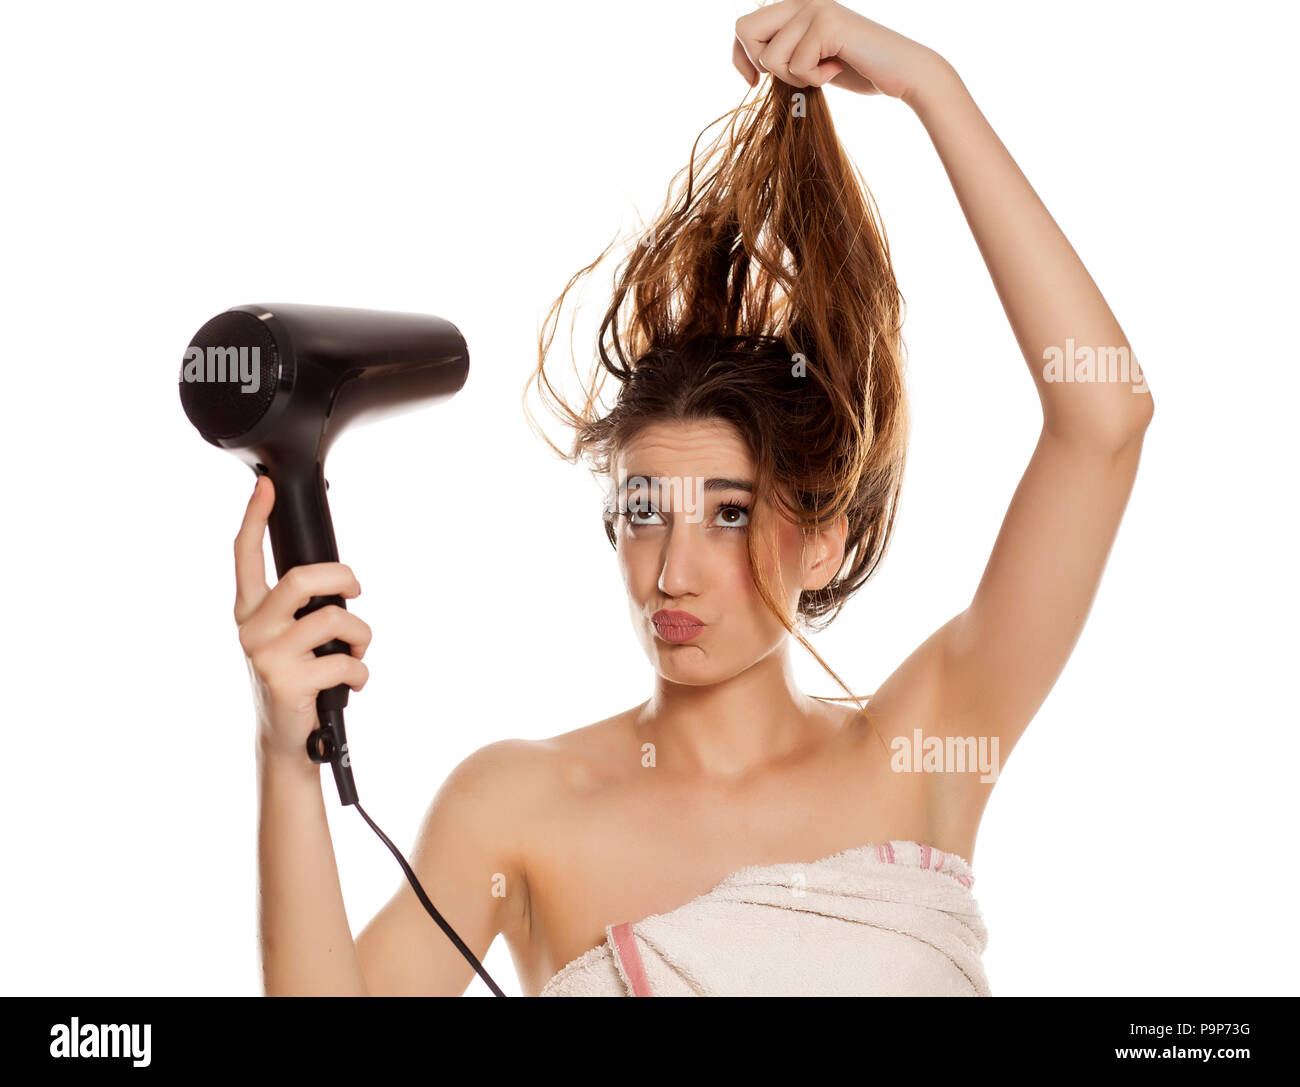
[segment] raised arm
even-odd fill
[[[940,734],[996,737],[1004,759],[1052,688],[1083,628],[1133,483],[1153,400],[1122,330],[1084,266],[975,103],[951,64],[937,52],[829,0],[778,0],[738,19],[732,63],[754,85],[763,69],[796,87],[834,85],[866,95],[883,95],[904,101],[923,123],[944,165],[1039,393],[1043,421],[1039,440],[1003,521],[982,578],[968,606],[921,645],[877,691],[872,702],[887,716],[893,708],[908,707],[902,717],[924,716]]]
[[[940,630],[933,646],[938,655],[942,730],[999,737],[1002,759],[1020,736],[1060,675],[1085,623],[1134,481],[1146,427],[1152,418],[1153,400],[1125,335],[1085,267],[971,97],[953,67],[936,54],[904,99],[927,128],[983,257],[1040,397],[1043,419],[1039,440],[1011,501],[982,578],[968,607]]]

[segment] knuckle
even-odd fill
[[[299,629],[313,639],[323,639],[335,632],[340,621],[338,616],[345,614],[344,609],[332,604],[328,604],[314,610],[296,621]]]

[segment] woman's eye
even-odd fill
[[[725,504],[718,507],[716,519],[719,526],[728,530],[738,530],[748,527],[748,507],[740,504]],[[662,523],[660,511],[639,507],[622,509],[619,514],[633,527],[647,527]]]
[[[653,510],[638,508],[621,510],[621,514],[631,526],[643,526],[653,524],[653,521],[640,519],[643,517],[655,518],[659,517],[659,513]]]
[[[721,524],[725,527],[735,529],[746,527],[748,523],[748,507],[736,504],[728,504],[719,507],[718,517]]]

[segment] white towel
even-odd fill
[[[938,995],[991,995],[981,959],[988,934],[971,889],[974,878],[969,864],[962,858],[917,841],[896,840],[854,848],[812,862],[751,866],[738,870],[709,891],[678,908],[634,922],[606,926],[606,941],[566,965],[547,982],[540,996],[713,995],[721,996]]]

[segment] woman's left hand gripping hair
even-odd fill
[[[732,61],[751,86],[755,86],[763,70],[794,87],[820,87],[828,83],[862,94],[879,94],[902,99],[914,87],[920,73],[937,54],[928,48],[830,0],[779,0],[737,19]]]

